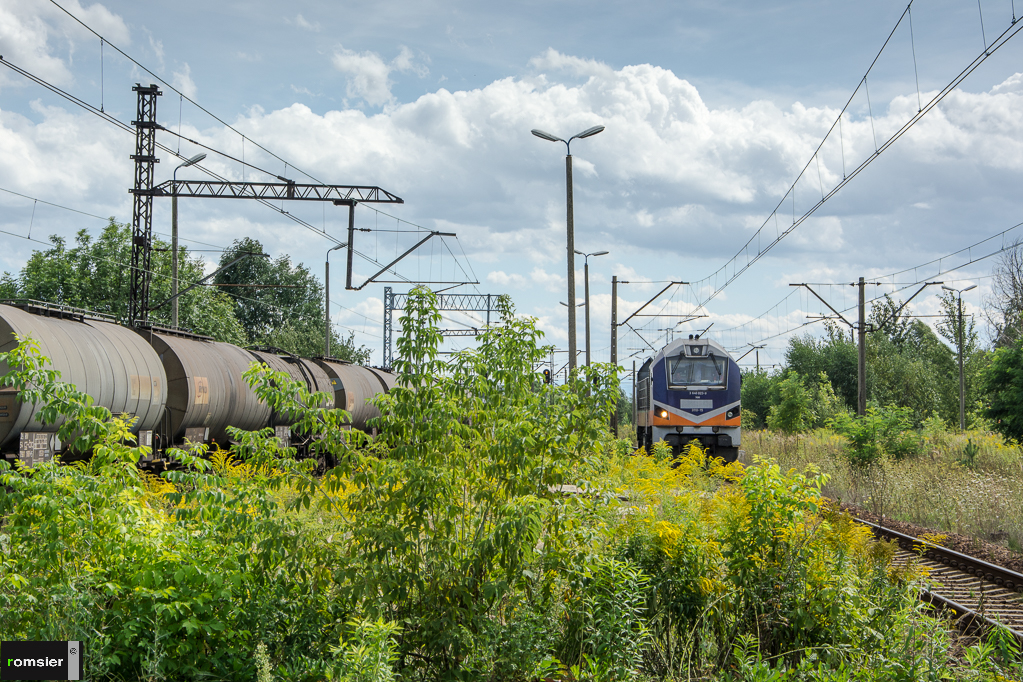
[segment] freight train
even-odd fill
[[[272,426],[283,445],[291,445],[290,425],[258,400],[241,376],[252,362],[260,362],[290,375],[313,391],[324,392],[331,398],[328,407],[344,408],[351,414],[351,427],[364,430],[379,411],[369,400],[394,386],[395,376],[386,370],[355,365],[332,358],[300,358],[269,349],[247,349],[176,330],[153,327],[134,329],[119,325],[111,318],[85,311],[33,301],[0,304],[0,353],[12,350],[16,344],[15,335],[34,338],[64,380],[115,413],[135,416],[133,427],[140,445],[152,447],[156,459],[169,447],[179,446],[185,441],[229,446],[228,425],[248,431]],[[20,459],[29,466],[67,450],[55,434],[61,424],[42,424],[35,418],[38,407],[19,403],[15,389],[0,387],[0,452],[9,459]],[[0,362],[0,377],[7,372],[7,366]]]
[[[695,440],[712,455],[731,463],[736,460],[741,442],[740,369],[725,349],[716,342],[692,335],[687,339],[680,339],[670,343],[644,362],[636,374],[634,404],[634,422],[637,426],[637,443],[648,450],[657,441],[666,441],[676,456],[685,445]]]

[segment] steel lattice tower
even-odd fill
[[[130,157],[135,161],[135,174],[132,231],[131,281],[129,294],[128,325],[133,326],[146,323],[148,319],[148,308],[151,259],[152,217],[154,166],[160,160],[155,156],[156,132],[159,127],[156,121],[156,98],[163,94],[156,85],[144,86],[137,84],[132,89],[138,93],[136,120],[132,122],[136,129],[136,153]]]

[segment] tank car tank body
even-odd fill
[[[741,443],[740,370],[736,362],[721,345],[711,340],[692,337],[671,342],[643,363],[636,375],[635,420],[638,444],[649,449],[654,442],[662,440],[669,444],[676,455],[691,441],[696,440],[713,455],[730,462],[736,460]]]
[[[0,352],[11,351],[17,344],[14,334],[24,339],[30,336],[38,342],[41,353],[51,360],[49,368],[60,371],[62,381],[74,384],[94,399],[95,404],[109,408],[113,413],[127,413],[138,417],[133,426],[135,432],[157,428],[167,401],[168,381],[158,354],[141,336],[109,319],[88,316],[65,309],[0,306]],[[37,406],[21,403],[14,388],[0,388],[0,450],[19,449],[19,437],[23,434],[50,434],[41,449],[61,449],[54,435],[62,423],[43,424],[36,420]],[[0,362],[0,375],[7,373],[7,366]]]
[[[333,358],[305,359],[264,349],[248,349],[181,332],[156,327],[133,330],[100,316],[47,304],[0,305],[0,352],[12,350],[17,343],[14,336],[34,338],[64,380],[91,396],[96,404],[137,418],[132,427],[140,442],[159,451],[184,442],[214,442],[225,447],[229,445],[228,425],[247,430],[276,426],[279,438],[290,438],[290,424],[284,415],[274,414],[245,383],[242,375],[253,362],[261,362],[305,384],[308,390],[328,394],[327,408],[340,407],[352,413],[351,427],[367,431],[368,421],[381,413],[369,400],[393,387],[394,375],[387,371],[349,364]],[[36,454],[27,463],[35,463],[65,448],[54,436],[61,423],[44,425],[34,419],[39,407],[20,404],[14,390],[0,389],[0,452],[26,454],[27,442]],[[0,376],[8,369],[0,362]]]

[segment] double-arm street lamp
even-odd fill
[[[179,169],[190,166],[201,161],[207,157],[206,153],[200,153],[186,160],[175,168],[172,177],[172,260],[171,267],[172,271],[171,284],[171,310],[172,326],[176,328],[179,326],[178,297],[178,219],[177,196],[176,174]]]
[[[554,142],[562,142],[566,144],[566,177],[567,199],[567,257],[569,323],[568,327],[569,343],[569,374],[572,375],[576,366],[576,343],[575,298],[574,241],[572,158],[570,150],[571,141],[596,135],[604,130],[604,125],[592,127],[571,137],[567,141],[541,130],[533,129],[530,133],[542,139]]]
[[[963,318],[962,294],[975,288],[978,285],[972,285],[960,290],[943,285],[942,289],[950,292],[956,294],[958,309],[957,338],[958,354],[960,397],[960,431],[965,431],[965,393],[964,370],[964,341]]]
[[[588,269],[588,257],[595,257],[608,254],[608,251],[600,251],[592,253],[584,253],[576,250],[575,253],[584,256],[585,308],[585,333],[586,355],[586,366],[589,367],[591,363],[591,345],[590,322],[590,305],[589,292]]]

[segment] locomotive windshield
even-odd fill
[[[667,366],[669,381],[669,388],[681,388],[689,386],[724,386],[726,382],[727,364],[726,358],[712,355],[705,357],[691,357],[679,356],[667,358]]]

